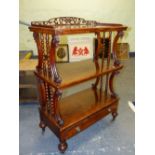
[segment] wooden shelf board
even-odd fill
[[[113,71],[119,70],[123,68],[123,65],[121,65],[117,67],[112,66],[107,69],[106,69],[102,72],[96,73],[96,71],[95,66],[93,61],[91,59],[80,62],[81,61],[77,62],[67,63],[61,64],[57,64],[57,66],[60,76],[61,74],[62,82],[60,86],[58,86],[47,77],[43,77],[45,76],[38,74],[36,71],[37,76],[38,76],[49,84],[50,84],[55,88],[60,87],[58,88],[63,89],[86,81],[91,80],[99,76],[110,73]]]
[[[114,71],[115,71],[119,70],[123,68],[123,65],[121,65],[117,67],[112,67],[108,69],[104,70],[106,71],[101,72],[101,71],[97,73],[95,73],[95,72],[91,74],[87,74],[87,76],[79,77],[81,76],[75,76],[75,74],[73,79],[71,76],[67,76],[70,77],[70,81],[68,80],[67,82],[66,78],[59,87],[61,89],[67,88],[68,87],[73,86],[80,83],[90,80],[91,80],[97,77],[110,73]],[[70,73],[69,75],[71,75]]]

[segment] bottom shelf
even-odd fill
[[[63,139],[68,139],[85,129],[107,115],[111,113],[114,119],[117,115],[117,110],[118,102],[119,98],[115,98],[105,94],[104,92],[100,93],[98,89],[96,92],[92,89],[90,88],[64,98],[60,101],[60,110],[61,116],[64,122],[64,123],[61,127],[52,120],[54,119],[47,114],[40,110],[43,120],[56,135],[58,138]]]
[[[64,99],[61,100],[60,105],[60,111],[62,118],[64,121],[63,129],[67,128],[72,125],[77,123],[86,118],[91,116],[91,115],[96,113],[102,109],[103,109],[109,106],[118,101],[118,98],[111,97],[110,95],[104,95],[104,92],[100,93],[99,89],[95,92],[93,89],[89,88],[90,89],[87,89],[72,95],[64,98]],[[97,99],[98,97],[98,101]]]

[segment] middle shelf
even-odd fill
[[[60,85],[59,86],[54,83],[50,78],[43,76],[43,75],[36,72],[35,73],[39,78],[45,81],[50,85],[57,89],[58,88],[62,89],[67,88],[86,81],[91,80],[102,75],[104,75],[112,72],[115,71],[119,70],[123,68],[123,65],[120,65],[116,67],[112,65],[108,68],[104,68],[103,71],[98,71],[100,72],[96,73],[95,65],[93,61],[94,60],[87,60],[83,61],[68,63],[62,63],[64,64],[59,63],[57,64],[57,68],[62,79],[63,79]]]

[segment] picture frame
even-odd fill
[[[69,62],[69,53],[68,44],[59,44],[57,48],[56,47],[55,59],[56,63],[65,63]]]
[[[117,43],[116,48],[116,55],[119,60],[127,60],[129,57],[129,44],[127,43]]]

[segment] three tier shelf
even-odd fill
[[[32,31],[38,50],[38,62],[35,73],[38,83],[38,88],[40,104],[39,112],[40,114],[40,122],[39,126],[42,128],[43,132],[47,126],[59,138],[60,144],[57,146],[62,154],[67,148],[67,140],[109,114],[112,114],[113,120],[118,115],[117,111],[119,98],[115,92],[113,86],[113,80],[116,74],[123,68],[116,56],[116,46],[118,39],[122,37],[124,32],[127,28],[127,27],[120,24],[108,23],[102,23],[94,21],[86,20],[82,18],[72,17],[61,17],[57,18],[53,18],[47,21],[37,21],[31,22],[30,31]],[[61,34],[62,35],[89,34],[91,33],[95,34],[97,41],[97,47],[95,51],[93,51],[94,56],[92,60],[86,60],[78,62],[68,63],[67,64],[63,63],[57,65],[55,62],[55,52],[56,48],[59,44]],[[89,88],[63,98],[61,98],[64,89],[75,86],[94,79],[94,81]],[[108,44],[107,57],[104,56],[105,48],[105,39],[109,39]],[[99,56],[102,52],[102,56],[99,60]]]

